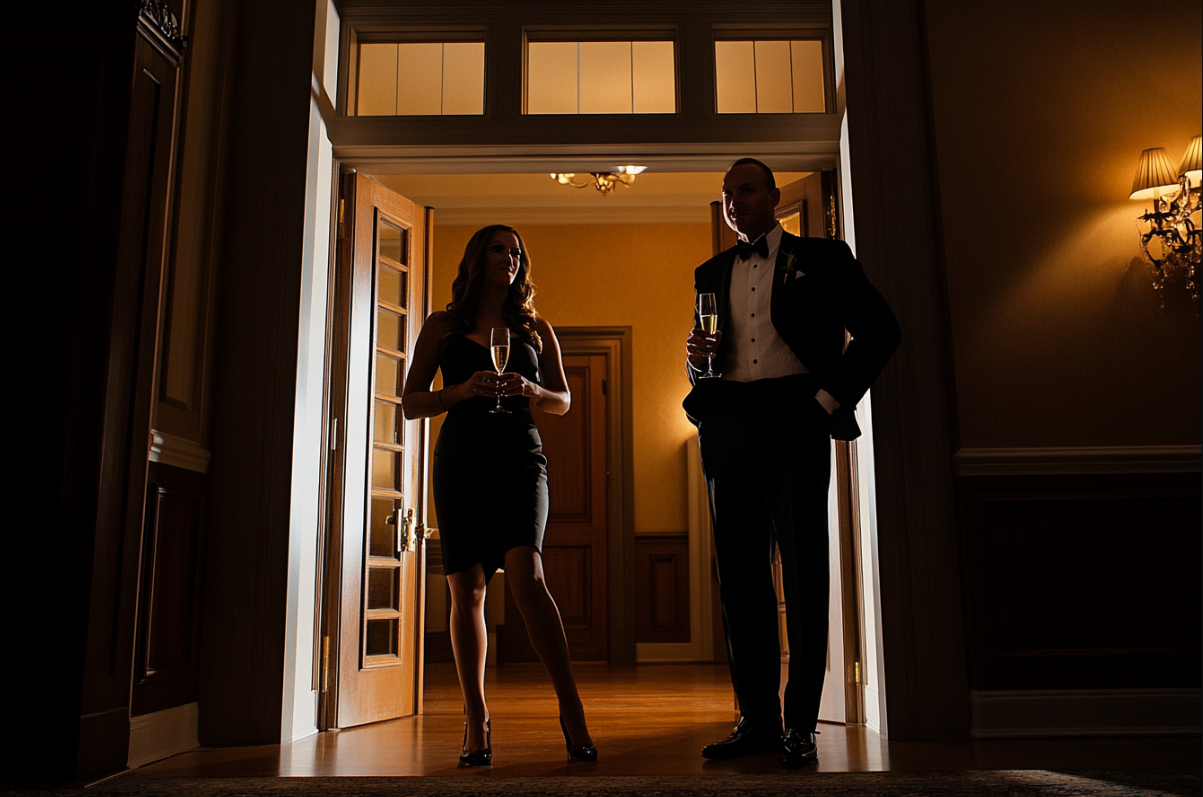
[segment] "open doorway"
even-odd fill
[[[699,646],[697,616],[712,602],[711,566],[695,567],[697,536],[690,540],[690,466],[687,442],[695,434],[679,407],[689,385],[680,362],[680,345],[692,314],[692,269],[712,254],[716,234],[710,204],[721,181],[721,171],[675,172],[651,170],[610,196],[560,185],[543,173],[389,174],[378,167],[374,177],[356,176],[426,209],[428,311],[445,306],[465,241],[479,227],[500,221],[520,228],[532,257],[532,279],[539,288],[535,305],[562,333],[566,356],[582,359],[582,398],[593,394],[593,407],[600,405],[604,456],[592,467],[609,515],[602,513],[604,568],[587,569],[579,540],[566,540],[556,552],[552,525],[547,544],[559,555],[548,561],[550,582],[565,614],[575,660],[618,663],[713,662],[714,646]],[[862,723],[860,683],[860,573],[850,556],[859,493],[852,469],[856,462],[845,448],[836,459],[844,480],[833,482],[833,585],[833,665],[830,702],[839,708],[824,718],[854,724]],[[422,572],[425,632],[413,645],[416,698],[406,713],[421,711],[421,666],[451,658],[446,633],[447,600],[434,539]],[[491,662],[533,661],[500,574],[487,613],[491,636]],[[785,225],[800,224],[809,207],[816,215],[804,223],[821,234],[830,235],[831,175],[780,170],[779,179],[788,186],[827,184],[821,200],[787,195],[782,207]],[[437,536],[438,522],[424,484],[413,525]],[[424,438],[430,445],[437,436],[440,420],[435,418]],[[567,486],[562,501],[589,504]],[[566,440],[583,430],[565,427]],[[577,406],[589,413],[589,400]]]

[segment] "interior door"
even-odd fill
[[[546,581],[560,611],[573,661],[608,661],[607,518],[606,426],[607,422],[605,386],[606,356],[602,354],[564,355],[565,374],[572,397],[572,409],[563,416],[548,415],[531,406],[548,461],[549,514],[542,555]],[[537,661],[515,601],[506,588],[504,629],[498,641],[500,661]]]
[[[819,717],[823,721],[856,724],[863,722],[863,704],[860,668],[863,630],[859,596],[860,570],[857,491],[855,465],[855,442],[833,441],[832,481],[829,493],[829,558],[830,568],[829,635],[827,669]],[[775,213],[786,232],[805,237],[839,238],[839,226],[836,212],[833,172],[818,172],[781,188],[781,200]],[[788,660],[788,648],[782,623],[783,673]],[[780,586],[779,562],[775,562],[775,582]],[[780,610],[784,613],[783,594],[779,587]]]
[[[340,266],[337,279],[335,323],[342,335],[331,370],[331,425],[343,427],[329,436],[337,466],[331,469],[331,533],[326,644],[335,643],[335,651],[323,650],[325,683],[338,685],[332,703],[323,710],[328,726],[346,727],[413,714],[419,707],[422,626],[424,485],[427,438],[425,421],[406,422],[401,411],[402,382],[425,311],[429,252],[425,210],[360,174],[344,177],[340,215]]]

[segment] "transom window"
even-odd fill
[[[373,42],[359,44],[356,116],[479,115],[484,113],[484,42]]]
[[[715,41],[716,99],[718,113],[823,113],[827,111],[825,86],[823,42],[819,40],[757,40],[753,41]]]
[[[675,113],[677,109],[675,46],[673,41],[535,41],[527,43],[526,62],[526,114],[646,114]]]

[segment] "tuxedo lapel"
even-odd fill
[[[730,286],[736,252],[732,251],[723,254],[720,266],[717,283],[714,287],[719,314],[718,327],[721,331],[726,326],[726,322],[730,317]]]
[[[770,302],[770,318],[777,327],[783,297],[786,292],[784,288],[788,281],[795,280],[800,269],[799,256],[795,244],[799,239],[791,234],[783,232],[776,256],[772,292]]]

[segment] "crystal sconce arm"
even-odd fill
[[[1200,307],[1200,256],[1203,251],[1203,238],[1197,218],[1201,208],[1200,187],[1203,182],[1203,137],[1195,136],[1191,141],[1177,171],[1173,170],[1164,148],[1146,149],[1142,154],[1130,197],[1135,200],[1151,200],[1153,206],[1137,219],[1142,253],[1152,272],[1154,289],[1164,309],[1166,286],[1180,284],[1190,297],[1198,315]]]

